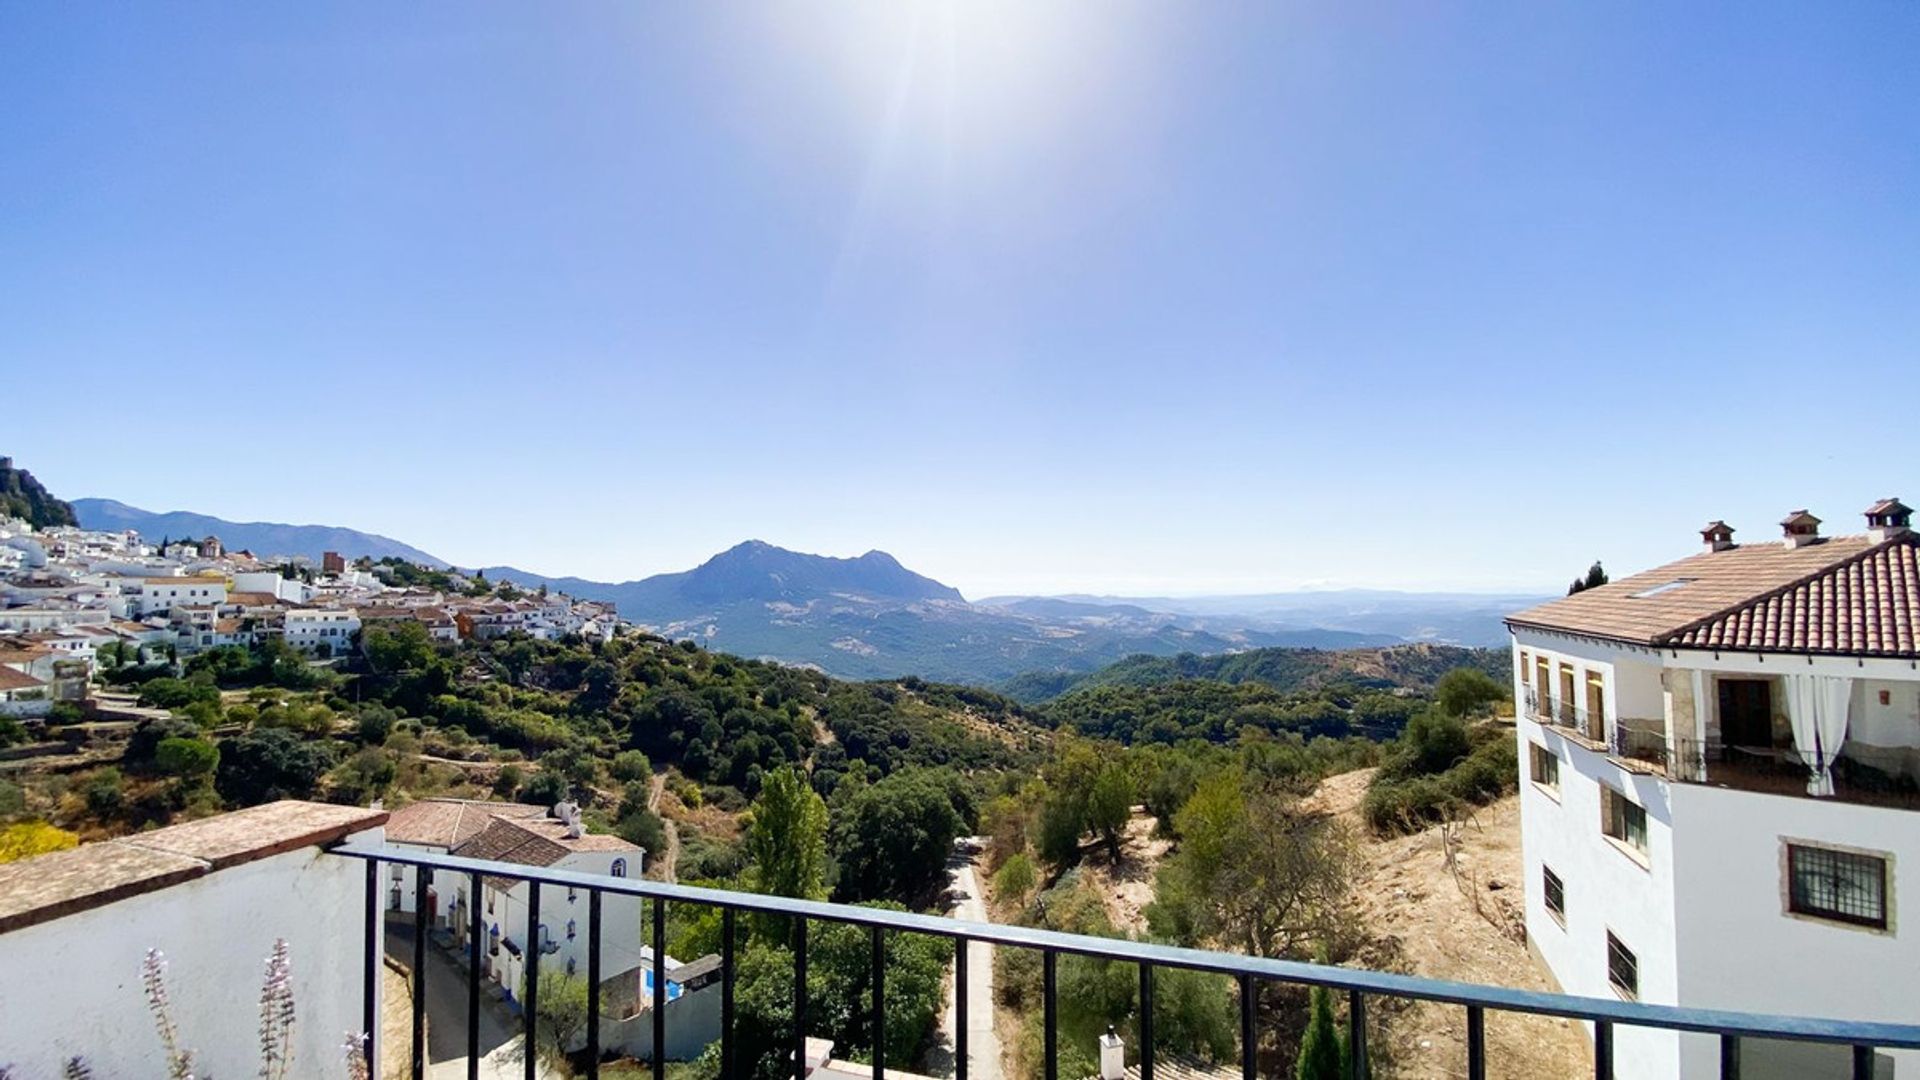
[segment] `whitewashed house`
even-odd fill
[[[283,622],[284,639],[288,645],[299,651],[312,654],[324,653],[330,656],[345,655],[351,648],[354,635],[358,633],[361,623],[353,609],[331,608],[306,608],[286,611]]]
[[[128,616],[136,619],[155,614],[167,614],[174,605],[216,606],[226,601],[228,590],[225,578],[197,577],[148,577],[134,584],[131,590]]]
[[[1920,674],[1920,548],[1907,507],[1890,498],[1869,508],[1864,535],[1821,537],[1818,518],[1796,510],[1775,542],[1737,545],[1722,521],[1703,529],[1703,553],[1512,615],[1529,944],[1565,991],[1690,1006],[1910,1023],[1920,997]],[[1622,1027],[1615,1032],[1618,1075],[1650,1079],[1719,1076],[1717,1039]],[[1846,1048],[1746,1041],[1741,1075],[1747,1079],[1850,1077]],[[1920,1057],[1904,1050],[1877,1056],[1875,1077],[1920,1075]]]

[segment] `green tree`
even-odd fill
[[[1037,882],[1037,876],[1031,859],[1023,852],[1008,858],[992,878],[995,895],[1001,902],[1022,905]]]
[[[837,888],[841,899],[851,901],[889,899],[904,902],[919,902],[929,890],[945,880],[946,863],[965,826],[939,774],[928,770],[907,770],[860,788],[833,816],[834,849],[841,871]]]
[[[1608,584],[1609,578],[1600,561],[1596,560],[1590,567],[1584,577],[1574,579],[1568,590],[1568,595],[1573,595],[1580,592]]]
[[[760,893],[806,899],[825,899],[826,841],[828,814],[825,804],[798,768],[789,766],[774,771],[765,778],[758,798],[752,806],[745,844],[755,865],[754,885]]]
[[[1107,847],[1110,860],[1119,860],[1126,826],[1129,820],[1134,793],[1132,779],[1123,763],[1116,761],[1108,764],[1099,772],[1087,796],[1086,809],[1086,827],[1098,834]]]
[[[1348,1074],[1345,1044],[1335,1021],[1331,994],[1326,987],[1316,986],[1310,990],[1310,1020],[1302,1039],[1294,1071],[1296,1080],[1345,1080]]]
[[[189,780],[200,780],[212,775],[218,766],[219,750],[205,739],[175,737],[163,739],[156,748],[154,762],[157,769],[166,775]]]
[[[646,755],[638,750],[625,750],[614,755],[609,767],[613,778],[626,782],[648,782],[653,775],[651,765]]]
[[[1455,668],[1444,674],[1436,683],[1434,694],[1436,705],[1451,716],[1466,717],[1478,715],[1509,696],[1508,689],[1480,670],[1472,668]]]
[[[293,731],[282,728],[261,728],[219,743],[219,759],[215,775],[215,788],[231,805],[248,806],[284,798],[308,798],[331,765],[333,756],[325,745],[305,742]]]

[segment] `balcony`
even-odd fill
[[[417,895],[424,895],[437,875],[456,875],[477,884],[486,875],[573,889],[588,897],[589,957],[585,1076],[598,1077],[601,1040],[599,917],[605,895],[645,899],[651,916],[653,985],[666,985],[665,917],[668,905],[689,904],[719,909],[721,921],[719,1058],[721,1078],[747,1076],[754,1063],[743,1061],[734,1043],[734,932],[739,916],[788,918],[794,943],[793,1044],[782,1056],[801,1080],[821,1069],[820,1040],[808,1038],[806,947],[809,926],[821,922],[865,927],[871,936],[871,1028],[883,1043],[887,936],[899,933],[932,935],[952,941],[956,1004],[954,1076],[968,1078],[968,946],[975,942],[1039,952],[1043,975],[1043,1076],[1059,1078],[1057,963],[1062,956],[1099,958],[1136,965],[1147,1016],[1141,1021],[1138,1076],[1152,1078],[1156,1051],[1150,1012],[1156,969],[1183,969],[1231,976],[1238,985],[1241,1046],[1251,1045],[1257,1037],[1255,984],[1268,981],[1329,988],[1347,999],[1351,1077],[1370,1076],[1366,1011],[1375,999],[1426,1000],[1462,1007],[1469,1039],[1463,1075],[1481,1080],[1487,1075],[1485,1024],[1489,1010],[1563,1017],[1592,1025],[1595,1078],[1612,1078],[1615,1032],[1622,1027],[1702,1033],[1719,1039],[1722,1077],[1737,1077],[1743,1039],[1782,1039],[1852,1046],[1853,1076],[1872,1077],[1876,1049],[1920,1049],[1920,1026],[1763,1016],[1504,988],[997,924],[961,921],[937,916],[525,867],[351,841],[333,849],[333,856],[365,860],[369,958],[378,954],[384,863],[411,866]],[[427,965],[414,964],[413,1075],[420,1076]],[[362,991],[367,1030],[373,1029],[380,1006],[376,965],[369,959]],[[534,1043],[540,971],[529,967],[523,1018],[527,1043]],[[470,950],[466,984],[470,1016],[480,1008],[479,950]],[[667,1046],[667,1010],[651,1009],[652,1046]],[[529,927],[539,920],[538,888],[527,916]],[[654,1080],[665,1080],[666,1062],[652,1062]],[[480,1061],[478,1042],[469,1041],[469,1062]],[[869,1066],[875,1080],[885,1077],[883,1061]],[[1250,1055],[1243,1054],[1243,1075],[1255,1075]],[[481,935],[481,916],[474,912],[470,934]],[[527,1055],[526,1076],[537,1075],[533,1055]],[[478,1026],[468,1025],[469,1040],[477,1040]]]
[[[1714,741],[1675,739],[1669,773],[1675,780],[1750,792],[1807,798],[1828,798],[1841,802],[1907,810],[1920,810],[1920,780],[1908,773],[1885,770],[1861,760],[1844,750],[1835,760],[1831,772],[1833,793],[1826,796],[1812,796],[1808,790],[1813,771],[1792,745],[1754,746],[1730,746]]]

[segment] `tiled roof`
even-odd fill
[[[46,686],[43,680],[8,666],[0,665],[0,691],[11,691]]]
[[[639,851],[638,847],[618,837],[601,834],[587,834],[574,838],[565,837],[566,826],[556,819],[543,817],[519,819],[494,817],[485,828],[450,852],[459,857],[516,863],[520,865],[540,867],[552,866],[574,852],[589,851]],[[510,878],[488,878],[488,883],[497,889],[506,889],[514,883]]]
[[[1747,545],[1698,555],[1509,616],[1512,625],[1561,630],[1655,646],[1911,658],[1920,657],[1920,538],[1908,533],[1877,544],[1863,536],[1836,537],[1797,548],[1776,544]]]
[[[530,804],[447,798],[429,798],[392,810],[384,833],[389,841],[453,849],[483,830],[496,816],[514,818],[544,817],[547,808]]]

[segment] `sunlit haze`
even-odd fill
[[[836,556],[878,548],[966,593],[1197,594],[1350,586],[1485,590],[1557,589],[1597,557],[1624,571],[1691,553],[1708,517],[1763,539],[1801,505],[1848,532],[1876,497],[1920,494],[1901,436],[1920,378],[1920,5],[980,4],[955,1],[831,5],[9,6],[0,17],[0,370],[8,387],[0,447],[57,492],[238,519],[326,523],[391,535],[451,561],[617,580],[683,568],[748,537]]]

